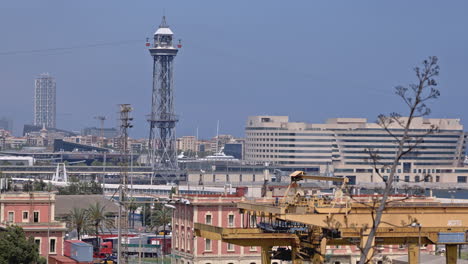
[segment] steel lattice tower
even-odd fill
[[[178,170],[175,130],[175,127],[178,120],[174,110],[174,92],[173,69],[174,58],[179,50],[173,46],[173,33],[167,24],[164,16],[162,22],[158,29],[154,35],[154,44],[148,49],[153,59],[153,76],[152,99],[152,107],[149,119],[150,126],[149,143],[149,158],[154,171],[161,171],[169,172]]]

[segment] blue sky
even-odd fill
[[[78,130],[86,126],[99,126],[93,116],[104,115],[108,117],[107,126],[116,125],[118,103],[131,103],[134,107],[135,126],[130,135],[136,137],[147,137],[149,128],[146,119],[150,106],[152,60],[144,45],[146,37],[152,37],[164,13],[177,38],[182,39],[184,46],[175,61],[176,112],[181,116],[177,131],[178,135],[194,135],[198,125],[201,137],[207,138],[215,135],[217,119],[221,124],[221,132],[242,136],[247,115],[289,115],[293,121],[321,122],[334,117],[365,117],[373,121],[378,114],[396,111],[404,115],[406,110],[401,102],[393,93],[393,86],[414,81],[412,68],[429,55],[437,55],[440,60],[441,74],[439,78],[441,98],[431,104],[432,117],[460,118],[467,126],[468,114],[465,101],[468,97],[466,77],[468,66],[467,1],[201,1],[145,1],[89,0],[73,1],[53,0],[31,1],[2,1],[0,6],[0,116],[14,118],[15,132],[21,131],[23,124],[33,121],[33,80],[39,73],[48,72],[57,80],[57,123],[60,128]]]

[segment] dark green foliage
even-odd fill
[[[10,226],[4,231],[0,232],[0,264],[24,264],[39,263],[39,257],[38,248],[34,241],[33,237],[26,238],[26,237],[22,228],[15,226]]]
[[[103,192],[102,188],[99,183],[95,182],[82,182],[72,181],[68,186],[62,187],[58,187],[59,195],[70,195],[89,194],[102,194]]]

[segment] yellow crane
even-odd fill
[[[281,246],[287,246],[291,248],[291,258],[294,264],[309,261],[313,263],[323,263],[327,245],[365,245],[370,227],[373,223],[373,215],[379,203],[379,195],[360,196],[338,195],[331,199],[315,196],[308,197],[302,196],[295,196],[293,200],[284,199],[280,202],[261,203],[257,202],[241,202],[237,204],[241,214],[247,216],[248,221],[243,223],[244,228],[224,228],[196,223],[195,228],[196,235],[243,246],[260,246],[262,250],[262,264],[270,263],[272,247]],[[409,263],[415,264],[419,262],[419,246],[423,244],[446,244],[446,262],[452,264],[456,263],[457,255],[457,245],[466,244],[466,232],[468,228],[468,203],[450,203],[430,197],[416,197],[399,195],[392,197],[385,210],[373,245],[408,245],[408,251]],[[289,193],[290,187],[297,187],[297,182],[305,179],[318,180],[326,180],[347,183],[347,178],[319,176],[310,176],[301,171],[297,171],[291,174],[291,183],[285,196]],[[249,227],[249,221],[251,217],[265,219],[255,228]],[[287,228],[278,227],[272,224],[279,221],[293,227]],[[368,256],[369,260],[374,257],[374,252],[372,249]],[[447,240],[447,236],[455,239]]]

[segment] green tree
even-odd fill
[[[25,264],[38,263],[39,259],[38,247],[36,243],[34,242],[34,238],[32,237],[27,238],[22,228],[17,226],[8,226],[4,232],[0,232],[0,264],[8,264],[12,263],[19,264]]]
[[[131,213],[130,224],[130,225],[133,229],[135,225],[135,219],[134,215],[136,210],[137,210],[139,206],[134,198],[132,198],[129,200],[128,209],[130,212]]]
[[[44,191],[47,185],[46,184],[42,179],[38,180],[40,181],[34,180],[32,188],[33,188],[33,191]]]
[[[70,229],[76,229],[77,233],[78,239],[81,239],[81,235],[88,227],[89,223],[87,210],[86,210],[79,208],[73,208],[69,213],[67,219],[67,224],[69,225]]]
[[[160,204],[157,204],[152,212],[150,220],[152,229],[156,228],[156,232],[160,231],[159,230],[159,227],[163,226],[163,229],[165,229],[167,225],[171,222],[172,210]]]
[[[103,206],[98,202],[94,203],[96,204],[91,204],[89,208],[85,211],[87,211],[87,215],[90,223],[93,227],[94,229],[94,233],[98,238],[99,232],[100,230],[102,233],[104,228],[112,228],[114,227],[112,219],[107,218],[106,215],[105,210],[105,206]],[[97,239],[98,243],[96,248],[99,248],[99,239]]]
[[[157,234],[159,230],[158,230],[160,226],[163,226],[163,246],[162,251],[163,249],[163,255],[165,251],[166,253],[166,229],[167,225],[171,222],[172,212],[172,210],[158,203],[153,212],[151,217],[152,229],[156,227],[156,232]]]

